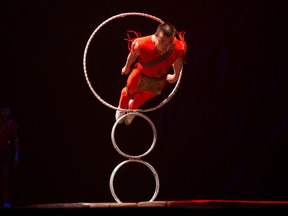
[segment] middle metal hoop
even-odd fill
[[[127,158],[139,159],[150,153],[153,149],[156,143],[157,139],[157,132],[155,126],[151,120],[145,115],[141,113],[137,112],[130,112],[120,118],[114,123],[111,133],[111,139],[114,147],[118,153]],[[153,131],[153,139],[152,143],[150,147],[147,151],[142,154],[138,155],[130,155],[123,152],[118,146],[115,140],[115,131],[117,126],[122,119],[127,117],[128,115],[132,115],[139,116],[143,118],[148,121],[148,122],[151,126]]]

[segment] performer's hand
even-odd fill
[[[129,73],[130,72],[130,68],[128,68],[125,66],[122,68],[121,75],[125,75]]]
[[[178,80],[178,76],[177,78],[175,74],[168,74],[166,80],[170,83],[174,83]]]

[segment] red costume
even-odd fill
[[[170,48],[166,53],[162,55],[156,50],[152,41],[152,35],[148,35],[150,36],[140,37],[135,39],[132,43],[130,51],[135,51],[136,48],[141,53],[136,63],[127,80],[126,86],[122,90],[119,105],[120,108],[125,109],[127,108],[130,99],[134,99],[129,108],[132,109],[138,109],[142,105],[148,100],[160,94],[165,85],[166,81],[166,77],[172,65],[177,58],[182,57],[186,54],[186,44],[183,35],[179,35],[180,40],[174,38],[173,44]]]

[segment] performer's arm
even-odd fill
[[[132,48],[130,52],[127,57],[127,59],[125,65],[122,69],[121,73],[122,75],[124,74],[128,74],[130,71],[131,66],[136,60],[140,54],[140,52],[138,48],[138,44],[139,43],[135,42],[132,44]]]
[[[168,74],[167,77],[167,81],[170,83],[175,83],[179,78],[180,73],[183,66],[183,57],[179,57],[181,58],[176,59],[174,63],[172,65],[174,73],[175,74]]]

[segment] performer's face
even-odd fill
[[[162,32],[161,31],[158,35],[156,32],[155,37],[155,48],[157,49],[160,54],[162,54],[166,53],[171,46],[173,42],[173,38],[172,37],[168,37],[164,36]]]

